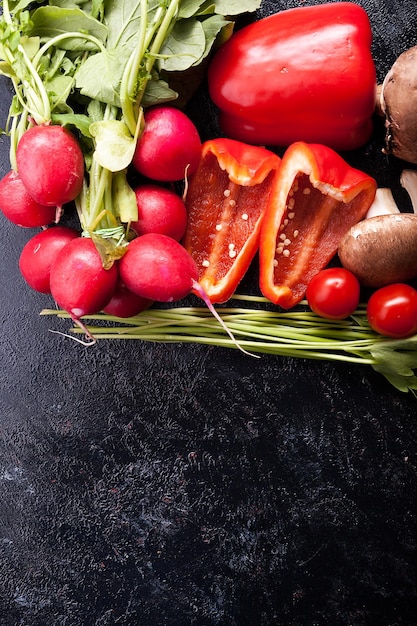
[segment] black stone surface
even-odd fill
[[[0,626],[319,626],[412,625],[417,623],[416,397],[395,391],[372,369],[350,365],[267,357],[256,361],[238,352],[206,347],[104,342],[88,349],[48,331],[60,324],[37,313],[52,301],[29,290],[20,277],[16,261],[30,233],[0,219],[0,355]],[[399,53],[417,43],[416,0],[363,0],[374,30],[374,53],[380,81]],[[397,186],[402,164],[383,157],[379,132],[360,153],[346,155],[350,162],[371,172],[381,185],[393,186],[406,211],[405,200]],[[214,108],[208,103],[204,84],[188,108],[204,139],[218,133]],[[267,0],[257,15],[317,2]],[[7,83],[1,80],[1,109],[3,125],[10,93]],[[1,174],[8,169],[8,139],[1,138]],[[256,270],[246,280],[248,288],[256,283]]]

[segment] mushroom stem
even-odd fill
[[[414,213],[417,213],[417,171],[410,169],[404,169],[401,174],[400,179],[401,186],[408,192],[412,205]]]
[[[375,198],[366,215],[366,218],[374,217],[380,215],[400,213],[399,209],[394,199],[391,189],[382,187],[377,189],[376,193]]]

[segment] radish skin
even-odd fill
[[[150,183],[141,185],[134,190],[138,209],[138,220],[131,223],[131,228],[138,235],[142,235],[148,233],[158,233],[166,235],[180,241],[184,235],[187,224],[187,212],[185,204],[178,194],[171,190],[155,184]]]
[[[103,308],[103,312],[109,315],[124,318],[132,317],[149,308],[153,303],[153,301],[140,296],[127,289],[125,285],[119,280],[112,297],[108,304]]]
[[[198,279],[198,270],[194,261],[182,245],[172,238],[162,234],[154,233],[148,233],[130,241],[127,251],[120,261],[120,276],[122,281],[128,289],[142,297],[159,302],[172,302],[183,298],[191,292],[193,281]]]
[[[154,233],[148,233],[137,238],[130,242],[126,253],[119,262],[120,276],[124,284],[133,292],[143,297],[159,302],[172,302],[183,298],[192,293],[202,299],[212,314],[228,334],[235,345],[243,352],[251,356],[256,356],[243,349],[236,340],[234,336],[214,307],[203,288],[198,282],[198,268],[188,251],[177,241],[165,235]]]
[[[34,236],[26,243],[21,252],[19,260],[19,268],[24,279],[31,288],[41,293],[47,294],[51,294],[50,283],[50,277],[51,267],[60,250],[71,241],[79,236],[79,233],[74,229],[62,226],[55,226],[42,231]]]
[[[162,106],[152,108],[145,112],[145,125],[144,130],[137,144],[132,163],[139,173],[155,181],[161,181],[172,182],[182,180],[193,173],[197,168],[201,154],[201,141],[197,129],[191,120],[181,111],[173,107]]]
[[[40,204],[59,207],[75,199],[81,191],[83,185],[84,167],[84,160],[82,151],[75,137],[66,129],[57,125],[40,125],[32,127],[23,134],[17,146],[16,155],[17,170],[30,196]]]
[[[93,339],[79,319],[86,315],[100,312],[108,304],[114,293],[119,277],[117,265],[113,264],[109,269],[104,269],[101,257],[95,245],[91,239],[83,237],[78,237],[63,247],[52,264],[50,278],[51,293],[58,306],[68,312],[74,322],[86,330],[86,334],[89,339]]]
[[[47,226],[55,221],[57,216],[55,206],[46,206],[41,204],[32,198],[25,187],[21,178],[16,171],[11,170],[0,180],[0,209],[7,219],[19,226],[27,228],[31,228]]]

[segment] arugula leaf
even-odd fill
[[[227,16],[228,15],[232,16],[242,14],[248,12],[254,12],[259,8],[261,4],[261,0],[212,0],[215,6],[215,12],[219,14]]]
[[[161,79],[157,80],[150,80],[147,84],[145,92],[142,98],[142,107],[148,107],[174,101],[178,98],[178,93],[172,89],[166,81]]]
[[[102,102],[114,106],[120,107],[120,85],[124,70],[131,53],[130,47],[125,46],[121,46],[118,48],[107,48],[105,52],[100,52],[96,54],[89,56],[78,69],[75,76],[75,85],[82,95]]]
[[[206,48],[206,39],[203,27],[200,21],[195,18],[189,18],[175,23],[168,38],[160,51],[160,56],[158,62],[159,68],[168,71],[183,71],[196,64],[203,58]]]
[[[56,46],[69,50],[74,50],[78,51],[87,50],[93,50],[97,48],[91,41],[82,36],[85,32],[104,43],[108,35],[108,30],[106,26],[92,17],[88,16],[85,12],[78,8],[68,8],[48,6],[44,6],[35,10],[31,15],[32,25],[29,34],[33,36],[38,36],[45,41],[50,40],[66,33],[73,33],[72,37],[62,39],[56,42]]]
[[[140,0],[125,0],[122,2],[108,2],[106,5],[106,10],[104,22],[109,26],[109,35],[107,43],[108,47],[112,49],[121,46],[126,45],[130,46],[131,51],[137,43],[140,30],[142,17],[142,4]],[[147,0],[147,19],[150,24],[160,6],[159,0]]]

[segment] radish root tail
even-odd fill
[[[85,334],[85,339],[81,339],[78,337],[60,331],[50,330],[50,332],[69,338],[87,347],[94,345],[97,341],[91,333],[83,322],[78,318],[74,317],[70,315],[73,322],[82,329]]]
[[[260,356],[256,354],[250,352],[243,348],[233,334],[219,314],[213,305],[206,293],[202,287],[197,281],[193,280],[192,285],[193,292],[202,299],[208,308],[211,313],[216,319],[223,328],[237,348],[247,355],[256,358],[260,358]]]

